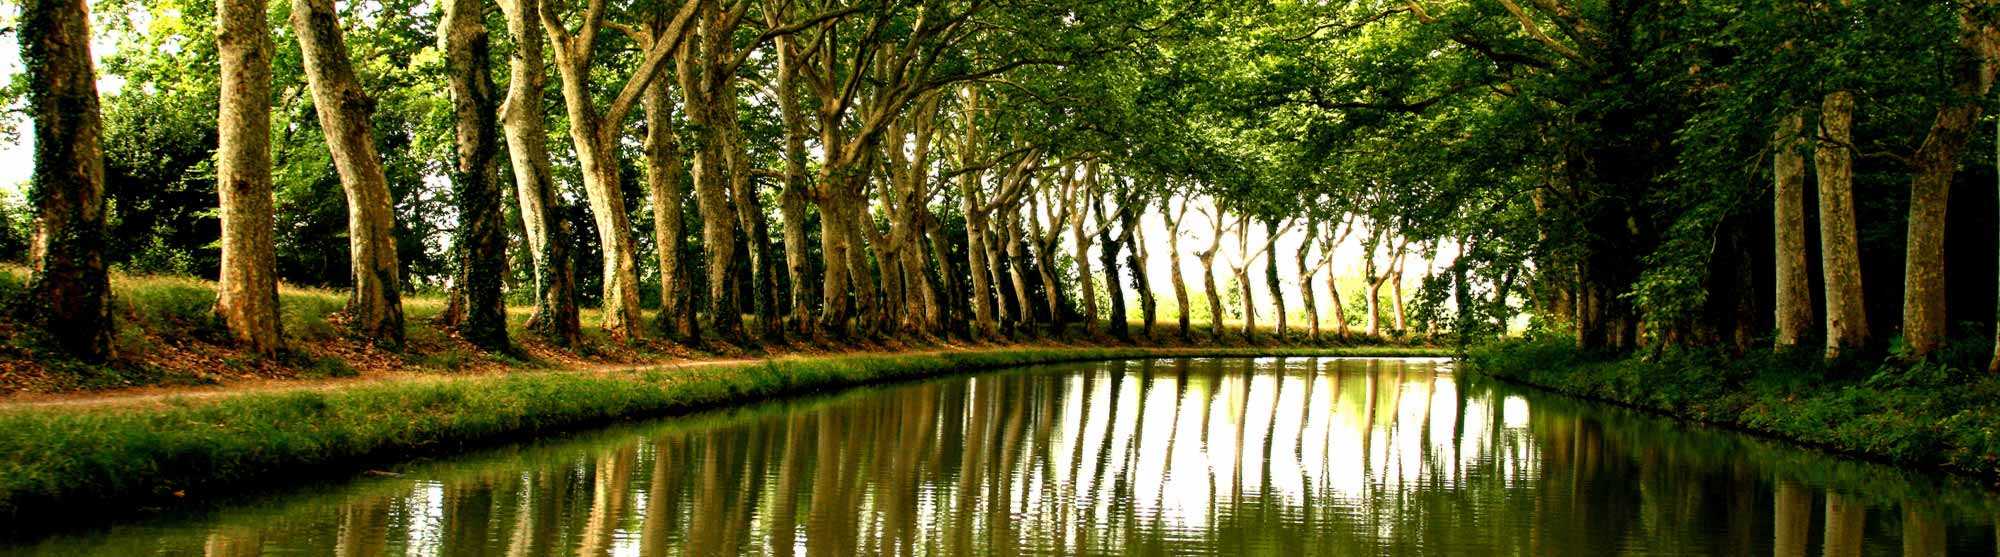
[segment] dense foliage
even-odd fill
[[[1367,2],[737,1],[377,0],[338,5],[339,51],[353,60],[391,202],[399,290],[498,288],[538,308],[530,328],[562,345],[575,339],[573,303],[602,308],[602,328],[614,337],[753,345],[784,339],[1040,335],[1080,322],[1088,332],[1127,339],[1132,315],[1147,329],[1176,315],[1181,335],[1223,337],[1226,316],[1253,339],[1261,318],[1297,330],[1340,335],[1454,337],[1470,344],[1521,328],[1564,335],[1586,350],[1721,346],[1732,354],[1824,338],[1827,355],[1935,355],[1953,330],[1994,327],[1996,231],[1992,136],[1979,127],[2000,58],[2000,12],[1990,3],[1516,0]],[[104,1],[89,13],[105,46],[100,73],[122,84],[105,98],[103,134],[112,264],[129,270],[215,276],[222,261],[215,199],[219,46],[215,6],[200,0]],[[348,287],[371,276],[342,255],[366,243],[348,218],[358,186],[335,169],[341,158],[300,39],[302,1],[270,5],[275,275],[286,283]],[[445,84],[464,59],[510,101],[479,125],[466,94]],[[489,206],[502,207],[507,248],[470,256],[458,235]],[[484,179],[452,157],[503,148],[466,130],[505,124],[507,155]],[[454,51],[440,21],[454,5],[477,11],[478,51]],[[1337,276],[1329,262],[1360,247],[1360,277]],[[1147,270],[1161,257],[1173,260],[1172,289]],[[464,275],[468,268],[506,268],[503,280]],[[27,242],[0,233],[0,248],[19,254]],[[356,294],[350,311],[381,303]]]

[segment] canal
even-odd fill
[[[1996,502],[1977,482],[1860,462],[1760,439],[1455,375],[1445,359],[1266,358],[1141,360],[1053,365],[860,389],[555,436],[438,460],[407,462],[376,473],[239,498],[220,504],[0,543],[0,554],[55,555],[990,555],[1647,554],[1871,555],[1995,554]]]

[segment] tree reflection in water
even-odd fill
[[[403,477],[364,479],[328,489],[263,497],[213,512],[51,537],[0,553],[244,555],[283,550],[340,555],[585,555],[1324,554],[1581,554],[1648,553],[1830,555],[1994,553],[1994,505],[1977,485],[1861,463],[1631,413],[1457,378],[1440,360],[1296,359],[1161,360],[1065,365],[880,388],[621,427],[408,467]]]

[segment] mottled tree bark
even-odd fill
[[[36,212],[36,227],[31,254],[31,299],[35,301],[34,320],[68,352],[88,362],[98,362],[113,356],[109,282],[103,255],[107,241],[101,117],[91,54],[87,7],[82,0],[27,0],[22,4],[19,41],[27,75],[29,111],[34,121],[34,161],[30,196]]]
[[[221,261],[215,310],[241,347],[268,356],[283,348],[275,260],[272,165],[270,150],[270,106],[273,47],[265,0],[219,0],[217,7],[221,88],[216,163],[221,219]]]
[[[446,0],[439,38],[445,52],[456,123],[456,162],[453,174],[454,197],[459,209],[459,226],[454,247],[459,267],[445,320],[464,340],[489,351],[510,349],[501,281],[506,272],[506,236],[500,172],[501,140],[497,118],[500,96],[491,78],[490,45],[481,2],[474,0]]]
[[[701,40],[686,43],[676,57],[678,79],[691,132],[694,195],[702,223],[702,246],[706,261],[707,311],[712,330],[728,342],[743,341],[736,285],[731,276],[736,254],[737,217],[728,197],[733,176],[725,175],[729,142],[725,110],[734,111],[733,87],[724,90],[724,77],[711,74],[719,71],[718,60],[727,53],[729,34],[723,23],[724,13],[713,3],[704,3],[700,17]],[[728,93],[727,108],[719,101]]]
[[[722,94],[714,99],[721,114],[728,146],[727,161],[731,177],[731,189],[739,227],[742,232],[754,291],[749,293],[757,319],[752,332],[766,341],[782,340],[784,330],[780,323],[778,265],[774,257],[768,220],[751,173],[750,155],[736,110],[734,78],[725,81],[729,84],[721,89]]]
[[[652,205],[654,236],[661,282],[661,305],[653,326],[655,331],[682,342],[700,342],[700,332],[694,301],[694,281],[689,272],[684,209],[688,202],[688,193],[683,181],[686,171],[672,117],[673,103],[666,82],[660,80],[649,87],[642,105],[647,127],[645,146],[648,190]]]
[[[851,281],[846,252],[854,247],[842,219],[837,200],[832,198],[836,193],[831,186],[824,186],[817,201],[820,211],[820,232],[822,251],[822,310],[818,320],[822,330],[844,337],[855,335],[854,312],[854,298],[849,291]],[[822,172],[822,182],[836,178]]]
[[[970,298],[973,312],[972,337],[976,339],[991,339],[999,334],[993,282],[990,278],[992,262],[988,256],[989,250],[986,242],[987,230],[987,220],[985,212],[977,209],[983,202],[979,194],[979,180],[977,172],[969,172],[959,178],[961,204],[966,216],[967,238],[967,256],[971,286]]]
[[[807,248],[807,207],[810,195],[806,166],[806,140],[809,134],[799,102],[797,76],[799,61],[791,37],[778,37],[775,42],[778,60],[775,86],[785,132],[784,151],[784,183],[779,202],[790,294],[790,309],[785,318],[788,328],[798,334],[809,334],[811,327],[810,312],[817,302],[812,285],[812,277]]]
[[[1815,151],[1821,248],[1826,311],[1826,357],[1832,359],[1846,350],[1860,347],[1868,342],[1869,332],[1865,310],[1852,184],[1853,180],[1852,154],[1850,150],[1855,97],[1850,91],[1835,91],[1824,96]]]
[[[401,345],[405,321],[400,304],[399,268],[393,231],[393,206],[369,120],[375,102],[363,92],[347,54],[332,0],[293,0],[292,24],[299,39],[305,67],[318,117],[347,197],[351,259],[354,283],[346,311],[349,328],[363,337],[390,345]]]
[[[547,147],[546,121],[542,103],[546,82],[543,33],[540,23],[541,0],[501,0],[501,5],[514,46],[510,62],[509,90],[500,114],[516,186],[516,193],[534,271],[536,293],[534,309],[527,323],[528,329],[560,346],[575,346],[581,338],[575,295],[574,261],[569,252],[569,225],[557,214],[561,201],[556,195]]]
[[[1772,141],[1774,184],[1774,259],[1776,263],[1776,290],[1775,311],[1777,327],[1776,345],[1781,348],[1797,345],[1812,321],[1813,312],[1806,252],[1804,197],[1804,160],[1803,113],[1793,112],[1782,119]]]
[[[882,243],[887,258],[883,271],[886,284],[891,284],[892,307],[898,308],[900,328],[907,334],[940,332],[937,326],[942,321],[937,293],[930,279],[928,257],[923,245],[928,212],[931,153],[935,136],[935,119],[939,111],[938,95],[933,93],[920,96],[912,111],[892,125],[883,139],[882,154],[888,174],[882,198],[890,229]]]
[[[868,216],[865,189],[857,183],[866,177],[856,177],[856,182],[843,189],[839,197],[841,214],[840,224],[844,226],[852,248],[844,252],[847,266],[850,270],[848,277],[855,295],[855,314],[859,332],[871,337],[879,333],[884,320],[882,313],[882,292],[874,270],[869,264],[871,254],[879,256],[863,227],[874,227]],[[858,168],[866,168],[873,163],[866,156]]]
[[[539,15],[555,54],[555,63],[561,82],[572,142],[575,146],[586,193],[603,252],[603,277],[602,328],[614,338],[621,339],[643,336],[644,329],[639,299],[635,244],[630,219],[624,204],[622,182],[617,161],[618,139],[627,118],[668,58],[680,49],[689,22],[702,3],[697,0],[686,1],[669,24],[657,27],[632,75],[622,84],[610,105],[599,111],[592,86],[596,38],[604,24],[605,3],[591,2],[583,15],[582,29],[572,36],[556,14],[545,10]]]
[[[1960,155],[1969,142],[1983,108],[1981,99],[1990,91],[2000,57],[2000,31],[1985,19],[1986,14],[1968,11],[1960,14],[1964,49],[1973,57],[1958,69],[1954,89],[1961,97],[1938,109],[1929,133],[1912,158],[1913,173],[1908,222],[1904,279],[1903,334],[1910,358],[1922,358],[1942,346],[1946,333],[1946,302],[1944,282],[1946,219],[1950,187]],[[1973,3],[1982,9],[1993,5],[1992,0]]]

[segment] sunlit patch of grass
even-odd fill
[[[322,288],[299,287],[281,284],[279,290],[281,328],[289,340],[300,341],[314,341],[335,338],[339,333],[328,317],[342,310],[346,302],[347,295],[343,292]]]

